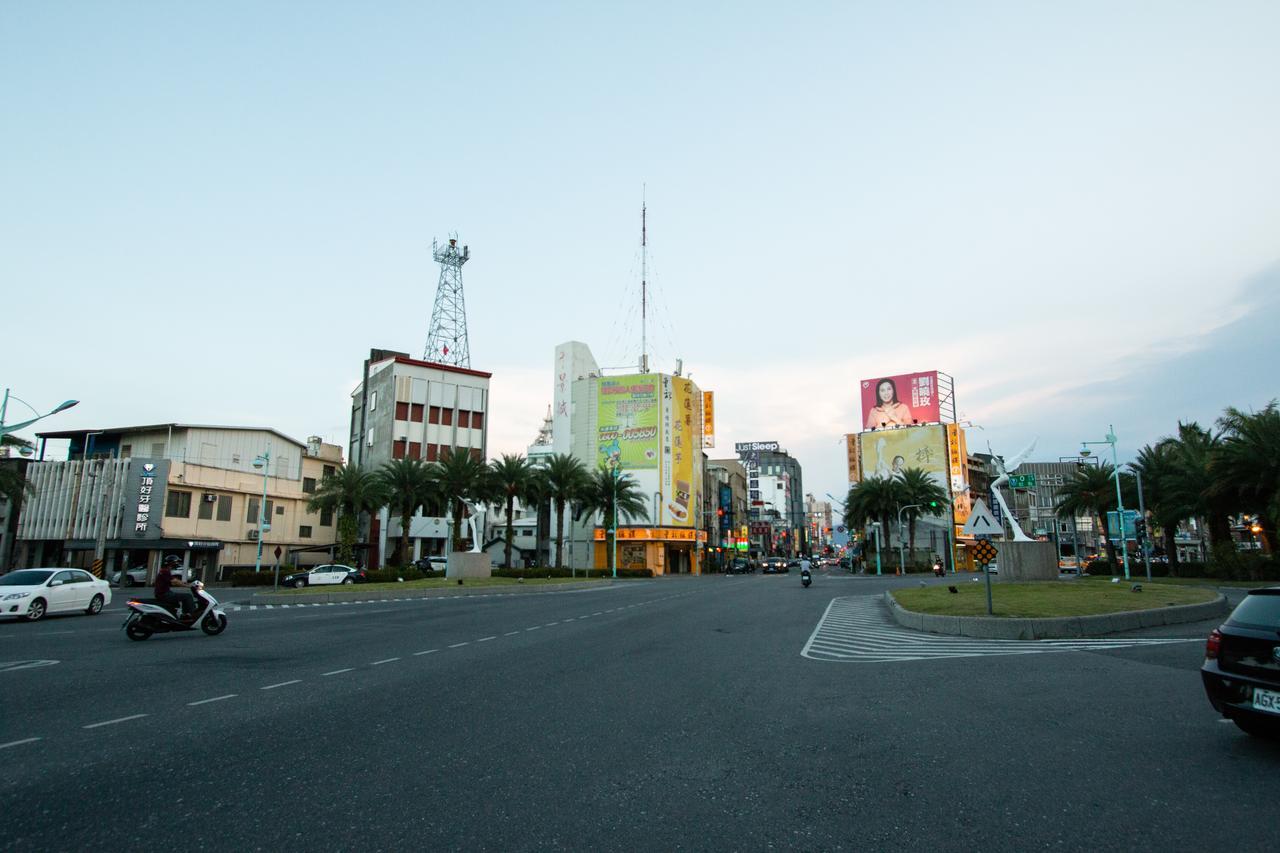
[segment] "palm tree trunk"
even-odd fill
[[[506,568],[511,568],[511,559],[513,535],[513,506],[514,496],[508,493],[506,503],[506,524],[504,564]]]
[[[1107,518],[1105,513],[1100,513],[1098,518],[1106,551],[1111,568],[1111,572],[1114,576],[1117,571],[1117,556],[1115,547],[1111,540],[1107,523]]]
[[[455,499],[454,503],[452,536],[453,540],[452,551],[462,551],[461,527],[464,509],[463,505],[460,499]]]
[[[401,567],[403,568],[409,565],[409,529],[412,512],[402,512],[401,518],[402,526],[400,541],[400,559]]]
[[[559,569],[564,567],[562,566],[563,559],[563,516],[565,503],[563,499],[555,499],[555,506],[556,518],[555,543],[556,549],[555,568]]]
[[[1165,550],[1169,568],[1169,577],[1176,577],[1178,568],[1178,559],[1176,543],[1176,527],[1172,526],[1167,526],[1162,529]]]
[[[910,564],[914,564],[914,554],[915,548],[914,544],[917,520],[912,514],[908,520],[909,539],[908,556],[908,560]]]

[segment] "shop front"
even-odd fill
[[[617,543],[617,565],[619,569],[650,569],[655,576],[666,574],[701,574],[703,553],[707,542],[706,531],[671,527],[623,527],[618,530]],[[594,530],[594,568],[606,569],[609,564],[607,533],[602,527]]]

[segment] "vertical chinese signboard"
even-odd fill
[[[120,533],[123,539],[131,532],[134,539],[158,540],[163,534],[161,521],[165,507],[166,489],[171,461],[165,459],[132,458],[130,462],[124,493],[126,510],[122,516]]]
[[[683,527],[696,527],[701,506],[701,482],[695,482],[695,454],[700,453],[697,442],[701,427],[701,416],[695,404],[696,387],[687,378],[662,376],[664,402],[662,443],[663,447],[663,492],[662,524]]]
[[[956,525],[963,525],[968,519],[971,509],[971,498],[966,490],[967,482],[967,451],[964,432],[957,424],[946,424],[949,484],[954,503]]]
[[[859,450],[858,438],[856,434],[846,434],[846,448],[848,479],[849,483],[853,484],[860,481],[860,473]]]
[[[714,392],[704,390],[702,411],[703,421],[702,429],[703,435],[702,448],[715,448],[715,442]]]

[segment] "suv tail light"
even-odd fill
[[[1205,656],[1207,660],[1217,659],[1219,654],[1221,644],[1222,636],[1218,629],[1214,629],[1209,636],[1206,643]]]

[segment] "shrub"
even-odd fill
[[[373,583],[393,583],[401,580],[406,581],[419,580],[428,575],[413,567],[400,569],[396,568],[366,571],[367,581]],[[434,576],[440,576],[444,572],[435,572]]]
[[[257,572],[249,569],[235,571],[231,577],[232,586],[273,586],[275,579],[274,570]],[[281,577],[289,573],[282,569]]]

